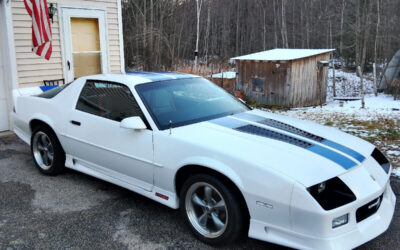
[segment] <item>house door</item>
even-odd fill
[[[8,94],[4,77],[5,77],[4,64],[4,55],[5,47],[4,49],[5,44],[3,43],[7,40],[3,39],[6,36],[5,31],[4,32],[3,28],[5,25],[3,18],[3,16],[0,16],[0,36],[2,39],[0,39],[0,131],[10,130],[9,129],[9,124],[8,107],[7,98]],[[2,6],[0,3],[0,8],[2,8]],[[2,13],[1,9],[0,13]]]
[[[64,55],[64,74],[67,82],[71,82],[75,79],[83,76],[99,74],[108,72],[107,38],[106,37],[105,10],[89,9],[81,9],[62,7],[61,11],[63,27]]]

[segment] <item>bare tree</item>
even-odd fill
[[[346,0],[342,0],[341,10],[340,15],[341,13],[340,24],[340,47],[339,45],[340,56],[342,56],[343,48],[343,33],[344,19],[344,15],[346,3]]]
[[[360,83],[361,95],[361,108],[365,108],[365,102],[364,97],[365,93],[364,88],[363,78],[363,74],[361,70],[361,67],[359,66],[357,66],[357,71],[359,75],[360,79]]]
[[[317,1],[313,0],[280,1],[276,0],[217,0],[123,0],[122,5],[126,65],[132,69],[178,69],[179,65],[186,64],[194,65],[192,52],[198,50],[203,58],[217,58],[222,62],[231,57],[278,47],[318,48],[327,47],[338,47],[338,55],[347,61],[362,66],[369,61],[373,61],[377,64],[381,61],[388,60],[400,46],[400,12],[400,0],[345,0],[337,1],[321,0]],[[201,4],[207,9],[201,11]]]
[[[195,71],[198,71],[197,65],[198,63],[198,58],[199,44],[200,26],[200,16],[202,4],[202,0],[196,0],[197,19],[197,27],[196,40],[195,57]]]
[[[377,15],[376,30],[375,34],[374,51],[374,62],[373,66],[374,84],[374,93],[376,97],[378,95],[377,88],[376,70],[377,56],[377,46],[379,34],[380,16],[380,0],[376,0],[376,11]]]

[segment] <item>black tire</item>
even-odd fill
[[[234,194],[227,184],[212,176],[207,174],[196,174],[188,177],[180,191],[180,210],[185,219],[186,222],[195,236],[200,240],[208,244],[216,246],[224,245],[232,243],[241,238],[242,238],[244,232],[247,224],[245,221],[247,217],[242,204],[240,203],[240,199]],[[186,201],[191,194],[191,193],[188,194],[189,189],[194,189],[190,187],[193,187],[203,183],[205,183],[215,188],[222,197],[226,204],[227,218],[226,226],[222,234],[216,237],[208,237],[201,233],[191,221],[186,204]],[[202,187],[200,186],[198,190]]]
[[[33,132],[31,138],[31,154],[36,167],[38,168],[40,172],[46,175],[55,175],[60,173],[64,171],[65,165],[65,153],[56,135],[52,130],[45,126],[38,126],[33,129]],[[43,134],[46,135],[50,143],[48,147],[52,149],[53,155],[53,159],[51,160],[51,164],[44,164],[44,160],[40,161],[37,156],[35,158],[35,152],[38,153],[37,149],[35,150],[38,146],[36,137],[42,136]],[[43,158],[45,157],[40,156]]]

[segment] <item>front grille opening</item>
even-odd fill
[[[383,153],[376,148],[375,148],[371,155],[382,167],[386,173],[389,173],[390,167],[390,163],[387,158],[383,155]]]
[[[356,196],[354,194],[347,186],[342,180],[337,177],[331,179],[326,181],[326,188],[322,192],[318,193],[318,184],[310,187],[308,189],[310,193],[316,200],[321,206],[325,210],[331,210],[342,206],[352,202],[356,200]]]
[[[357,209],[356,214],[356,219],[357,223],[362,221],[371,216],[377,212],[381,204],[383,196],[383,193],[381,196],[377,198],[363,206]]]

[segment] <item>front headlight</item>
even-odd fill
[[[376,161],[382,167],[384,171],[388,174],[390,169],[390,163],[386,157],[385,157],[383,153],[376,148],[375,148],[371,155]]]
[[[313,197],[321,206],[325,210],[331,210],[349,203],[357,199],[354,194],[347,186],[342,180],[337,177],[328,180],[312,186],[308,188],[309,192]]]

